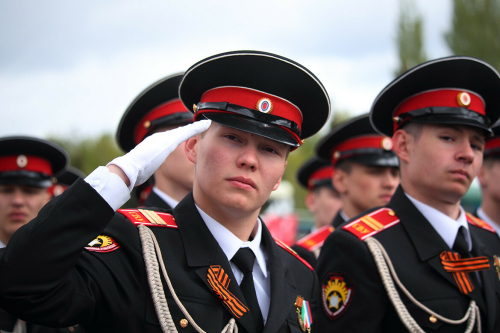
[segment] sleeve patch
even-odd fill
[[[350,304],[354,290],[354,286],[350,278],[346,274],[340,273],[333,273],[331,272],[326,275],[322,282],[321,289],[322,302],[323,308],[327,316],[332,320],[334,320],[344,313]]]
[[[361,240],[363,240],[380,232],[400,222],[399,218],[398,218],[393,210],[385,207],[374,211],[344,226],[343,229],[353,234]]]
[[[312,252],[321,247],[326,239],[329,235],[335,228],[329,225],[321,228],[307,235],[296,242],[296,244]]]
[[[162,227],[177,228],[177,223],[176,225],[175,219],[171,214],[142,209],[120,209],[116,211],[121,214],[131,221],[135,225],[137,226],[142,224],[143,225],[154,227]]]
[[[114,239],[106,235],[99,235],[92,241],[91,241],[85,249],[89,251],[94,252],[104,253],[113,251],[118,249],[120,246]]]
[[[277,245],[285,250],[291,254],[295,257],[307,267],[312,271],[314,270],[312,266],[295,252],[295,251],[285,244],[280,240],[276,238],[274,239]]]

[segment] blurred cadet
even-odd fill
[[[330,160],[335,171],[332,179],[334,188],[339,192],[342,202],[342,208],[336,216],[332,225],[336,228],[347,220],[375,207],[387,204],[394,193],[400,181],[399,172],[399,162],[393,150],[392,140],[385,135],[378,134],[370,123],[369,116],[365,114],[346,121],[335,127],[332,132],[320,141],[316,148],[317,156],[324,160]]]
[[[395,152],[400,160],[401,183],[388,205],[374,209],[336,229],[325,241],[318,260],[317,269],[321,287],[322,309],[319,313],[319,331],[324,332],[442,332],[500,332],[500,281],[498,257],[500,253],[500,240],[490,226],[476,218],[472,220],[459,204],[481,167],[485,138],[490,132],[490,124],[498,120],[500,113],[500,77],[497,71],[483,61],[467,57],[448,57],[427,62],[411,69],[397,78],[380,93],[372,105],[370,116],[373,126],[381,133],[392,137]]]
[[[306,187],[308,191],[306,195],[305,202],[308,209],[313,213],[314,219],[314,226],[310,235],[307,235],[299,240],[292,248],[296,252],[313,266],[315,265],[317,256],[319,255],[319,250],[323,241],[333,230],[332,222],[341,207],[342,203],[338,193],[333,187],[332,182],[333,168],[330,162],[321,161],[316,157],[311,157],[299,170],[297,176],[299,182],[302,186]],[[315,240],[321,238],[318,242]]]
[[[116,137],[120,147],[127,153],[147,137],[154,133],[176,128],[193,122],[193,114],[189,112],[179,99],[178,88],[184,73],[179,73],[164,78],[154,83],[140,93],[127,109],[119,124]],[[171,209],[175,207],[181,199],[185,197],[192,189],[194,164],[185,156],[183,143],[172,152],[154,174],[153,178],[149,181],[153,186],[149,193],[141,191],[135,195],[141,195],[145,197],[144,201],[141,206]],[[145,187],[141,189],[149,189]]]
[[[500,126],[497,126],[492,129],[494,133],[494,137],[487,138],[483,157],[483,164],[478,176],[482,191],[482,200],[481,205],[477,210],[475,215],[486,222],[494,228],[496,232],[500,235]]]
[[[150,177],[147,181],[140,185],[135,187],[133,191],[131,192],[135,195],[138,205],[138,207],[145,207],[145,202],[151,193],[152,189],[154,185],[154,177]]]
[[[68,163],[68,155],[63,148],[52,142],[41,139],[23,136],[0,137],[0,247],[4,247],[9,241],[14,232],[37,216],[38,212],[51,198],[49,190],[53,184],[52,178],[64,171]],[[83,332],[80,327],[52,328],[44,327],[23,322],[0,308],[0,332],[11,332],[15,331],[29,333]]]
[[[68,166],[66,170],[60,175],[56,177],[55,182],[49,189],[49,193],[50,192],[54,198],[55,197],[61,194],[79,178],[85,178],[85,174],[80,170],[72,166]]]
[[[265,333],[308,331],[314,326],[311,314],[317,304],[317,278],[312,268],[291,250],[273,238],[258,216],[270,193],[278,188],[287,163],[288,153],[301,145],[302,141],[318,132],[328,119],[330,107],[328,95],[319,80],[303,66],[281,56],[257,51],[234,51],[206,58],[188,69],[178,89],[183,105],[193,107],[195,116],[193,124],[149,136],[128,153],[97,169],[84,180],[79,180],[60,196],[46,205],[37,217],[13,237],[0,260],[0,305],[34,322],[63,325],[79,323],[93,332],[216,332]],[[187,157],[195,164],[193,190],[169,214],[145,209],[126,209],[115,212],[128,198],[133,187],[146,181],[176,147],[184,141]]]

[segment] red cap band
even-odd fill
[[[392,139],[386,136],[378,135],[372,134],[374,135],[366,135],[360,136],[346,140],[336,146],[331,150],[332,156],[332,164],[335,165],[338,161],[342,154],[342,153],[355,150],[362,149],[378,149],[388,151],[394,150],[393,149]]]
[[[135,129],[134,137],[136,145],[144,139],[148,132],[150,127],[151,122],[157,119],[177,113],[185,112],[189,112],[184,106],[180,99],[177,98],[162,104],[146,114],[138,123]]]
[[[487,155],[489,150],[497,149],[500,148],[500,137],[495,137],[491,139],[488,139],[485,144],[484,154]],[[500,150],[498,153],[500,154]]]
[[[4,156],[0,157],[0,172],[16,171],[23,170],[34,172],[42,173],[48,176],[52,176],[52,167],[49,161],[40,157],[28,155],[15,155],[10,156]]]
[[[476,112],[484,116],[485,114],[485,104],[482,98],[474,92],[455,89],[440,89],[438,90],[434,90],[423,92],[408,98],[401,103],[396,108],[393,115],[395,117],[406,113],[412,111],[429,107],[463,107]],[[404,122],[394,123],[394,131],[396,131]]]
[[[320,168],[311,174],[308,181],[308,189],[311,190],[314,186],[316,181],[324,180],[327,179],[331,179],[334,171],[332,166],[326,166],[321,168]]]

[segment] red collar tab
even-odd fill
[[[312,252],[321,247],[328,236],[333,232],[335,228],[330,225],[322,227],[311,233],[305,236],[296,242],[296,245],[300,246],[311,252]]]
[[[275,241],[277,245],[294,256],[308,268],[312,271],[314,270],[312,266],[306,261],[301,257],[292,249],[280,240],[276,238],[274,238]]]
[[[0,172],[15,171],[25,170],[27,171],[36,172],[44,174],[48,176],[52,176],[52,167],[51,163],[47,160],[38,156],[26,155],[22,155],[0,156]]]
[[[359,155],[369,154],[371,150],[392,151],[393,147],[392,139],[386,136],[370,134],[356,137],[346,140],[334,147],[331,151],[332,165],[335,166],[337,162],[345,158],[354,156]]]
[[[333,167],[331,166],[327,166],[320,168],[311,174],[308,181],[308,190],[312,190],[317,182],[323,180],[331,179],[333,174]]]
[[[357,237],[361,240],[363,240],[376,234],[400,222],[399,218],[398,218],[393,210],[388,208],[381,208],[370,213],[346,225],[341,229],[343,229],[351,233]]]
[[[149,112],[139,121],[135,129],[134,138],[136,144],[140,143],[146,136],[150,129],[152,121],[177,113],[189,112],[184,106],[178,97],[171,100],[160,105]]]
[[[397,120],[399,116],[412,111],[422,109],[429,107],[445,107],[464,108],[478,113],[483,116],[485,116],[485,103],[481,96],[471,91],[450,88],[448,89],[440,89],[422,92],[406,99],[397,106],[393,114],[393,118]],[[394,121],[394,132],[405,122],[403,121]],[[411,119],[410,117],[405,120]]]
[[[178,228],[174,218],[171,214],[165,213],[142,209],[120,209],[116,211],[121,214],[131,221],[136,226],[140,225],[144,225],[152,227],[159,227]]]
[[[485,157],[489,155],[498,154],[500,154],[500,137],[493,137],[495,138],[488,139],[486,140],[484,154]]]
[[[487,230],[491,232],[496,233],[496,232],[493,227],[492,227],[484,221],[477,217],[476,217],[469,213],[466,213],[466,216],[469,223],[477,227]]]

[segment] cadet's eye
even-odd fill
[[[273,148],[271,147],[265,147],[264,149],[265,151],[273,154],[278,154],[279,156],[279,152]]]
[[[230,140],[235,141],[240,141],[236,136],[229,134],[228,134],[224,136]]]

